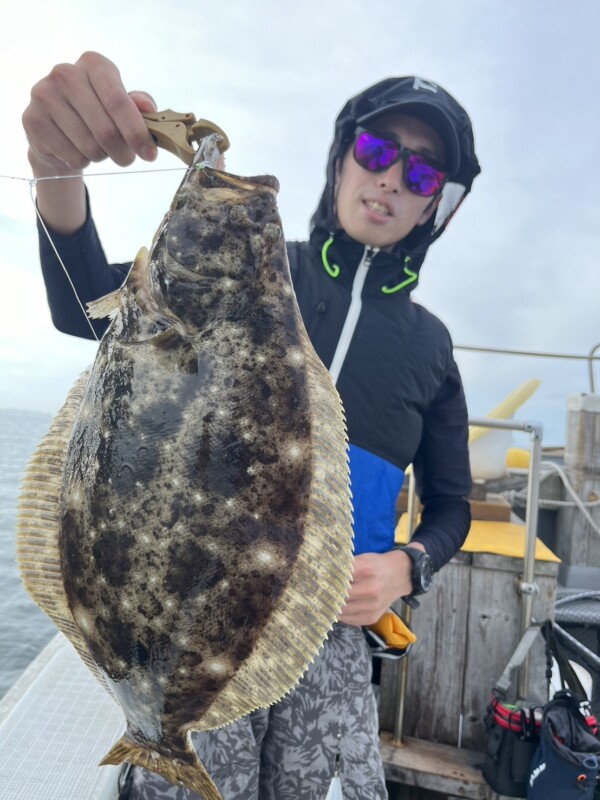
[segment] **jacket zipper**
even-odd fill
[[[366,246],[353,281],[350,306],[348,310],[329,370],[336,384],[347,355],[351,340],[354,334],[362,307],[362,292],[369,267],[380,248],[373,248]]]

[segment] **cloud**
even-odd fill
[[[50,6],[37,1],[17,8],[0,57],[3,74],[12,77],[0,85],[0,102],[12,112],[3,129],[0,174],[27,176],[26,141],[19,121],[32,85],[60,61],[74,61],[85,48],[103,51],[117,63],[128,87],[150,90],[161,106],[196,113],[222,125],[233,140],[227,167],[241,174],[273,173],[281,180],[280,205],[287,238],[303,238],[322,187],[326,154],[336,113],[350,94],[389,74],[420,74],[449,88],[471,113],[483,173],[446,233],[429,254],[415,298],[441,316],[457,343],[586,354],[599,339],[597,306],[600,288],[597,180],[600,160],[599,115],[594,76],[600,74],[600,52],[596,40],[600,22],[600,7],[595,0],[567,4],[559,0],[454,0],[429,0],[426,19],[421,5],[407,0],[339,0],[312,0],[284,9],[274,0],[231,0],[226,9],[214,3],[185,0],[167,5],[156,0],[86,4],[58,0]],[[86,363],[91,346],[58,334],[51,326],[38,273],[35,232],[28,184],[0,179],[0,265],[12,299],[0,325],[0,374],[18,402],[44,404],[44,387],[57,382],[56,397]],[[540,376],[544,383],[523,411],[537,414],[556,438],[562,437],[565,395],[588,389],[587,364],[458,353],[472,412],[485,413],[526,377]],[[110,260],[131,259],[140,245],[149,243],[180,178],[177,173],[88,179],[94,212]],[[162,154],[155,167],[176,167],[172,155]],[[60,18],[61,36],[48,36]],[[97,165],[91,172],[108,171],[108,165]]]
[[[1,271],[6,285],[10,287],[0,320],[0,408],[17,408],[41,411],[56,411],[65,399],[68,390],[80,372],[88,366],[94,358],[96,347],[94,343],[63,335],[52,328],[41,276],[32,276],[18,266],[4,264]]]

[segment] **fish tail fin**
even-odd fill
[[[175,785],[182,785],[196,792],[205,800],[224,800],[192,747],[186,742],[186,748],[184,752],[168,755],[152,749],[151,745],[145,745],[135,741],[125,734],[111,749],[99,765],[117,765],[125,761],[131,764],[157,773]]]

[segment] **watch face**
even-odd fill
[[[432,562],[428,554],[423,554],[418,560],[415,567],[419,567],[420,574],[419,579],[420,577],[421,591],[423,592],[427,592],[431,586],[432,582],[433,574]]]
[[[423,594],[429,590],[433,579],[434,571],[431,559],[429,555],[419,549],[408,546],[404,546],[397,548],[405,551],[412,561],[411,580],[413,588],[412,596]]]

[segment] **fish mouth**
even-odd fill
[[[201,182],[208,188],[223,189],[227,189],[237,194],[245,194],[249,192],[263,191],[266,190],[276,195],[278,193],[280,186],[278,179],[274,176],[270,175],[261,175],[248,177],[244,177],[210,167],[204,166],[197,171],[201,177]]]

